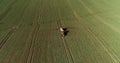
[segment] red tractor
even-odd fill
[[[63,37],[66,36],[69,31],[68,32],[67,28],[64,28],[60,27],[60,30],[61,34]]]
[[[60,28],[60,31],[62,36],[64,36],[64,30],[61,26]]]

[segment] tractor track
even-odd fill
[[[116,55],[107,48],[104,44],[100,42],[102,40],[100,40],[92,33],[90,29],[87,29],[89,33],[91,33],[94,37],[97,41],[98,40],[101,45],[105,50],[112,59],[113,61],[118,63],[119,59]],[[77,13],[73,8],[69,0],[68,0],[68,4],[69,4],[72,10],[74,15],[79,22],[80,20],[80,18],[79,18]],[[87,7],[86,6],[83,1],[82,4],[91,14],[92,12],[92,10],[91,10]],[[81,25],[83,25],[82,23]],[[86,26],[85,28],[87,28]],[[115,59],[116,58],[118,59]],[[118,60],[118,61],[117,62],[117,60]]]
[[[9,39],[16,29],[17,28],[12,28],[6,35],[0,42],[0,49],[7,43],[8,39]]]
[[[33,55],[34,57],[35,44],[36,42],[39,29],[40,26],[38,22],[37,25],[36,25],[32,35],[31,43],[29,49],[29,53],[28,54],[26,63],[32,63]]]
[[[115,57],[113,56],[114,54],[113,55],[111,51],[109,51],[109,49],[103,43],[101,43],[101,40],[98,39],[98,37],[91,30],[91,29],[84,26],[82,23],[81,25],[83,25],[84,27],[87,29],[86,33],[91,34],[93,38],[94,37],[95,40],[97,40],[100,44],[105,50],[112,59],[113,61],[115,61],[115,63],[118,61],[115,59]],[[74,15],[75,15],[76,19],[79,21],[81,20],[78,18],[78,16],[76,12],[74,12]],[[99,50],[96,49],[98,52]],[[113,63],[114,63],[114,62]]]
[[[102,44],[99,39],[95,36],[94,36],[96,40],[100,41],[99,42],[105,50],[113,60],[113,61],[119,63],[117,61],[118,60],[119,61],[118,57],[113,53],[109,53],[111,52],[107,49],[109,48],[104,47],[106,46]],[[80,20],[80,19],[77,14],[77,13],[73,8],[71,4],[70,0],[67,0],[69,5],[70,6],[72,10],[74,15],[79,22]],[[81,2],[81,0],[79,0],[84,7],[89,11],[89,13],[93,14],[93,11],[88,8],[84,3],[85,2]],[[97,18],[98,16],[96,17],[96,14],[94,17],[95,17]],[[115,57],[118,59],[116,61]],[[90,33],[90,29],[88,32]],[[81,25],[83,25],[82,23]],[[100,19],[99,18],[99,20],[100,20]],[[102,20],[102,19],[101,18],[101,20]],[[105,22],[105,24],[106,24],[106,23]],[[86,27],[85,26],[85,28],[86,28]],[[112,27],[111,26],[111,28],[112,28]],[[118,31],[118,30],[117,29],[117,31]],[[94,35],[94,34],[93,33],[93,35]],[[113,56],[114,56],[114,57],[113,58]]]
[[[34,22],[35,26],[32,33],[30,43],[30,45],[28,49],[28,53],[27,58],[25,63],[32,63],[35,51],[35,46],[38,35],[40,28],[40,21],[39,21],[41,16],[40,15],[40,14],[36,12],[36,17],[38,17],[37,21]],[[40,8],[38,4],[39,3],[37,3],[39,10]]]
[[[115,63],[116,63],[120,62],[120,60],[116,54],[107,47],[103,44],[105,43],[100,42],[102,41],[95,36],[97,35],[94,35],[90,29],[88,29],[90,34],[91,32],[93,34],[93,38],[94,36],[96,40],[99,40],[99,42],[104,49],[112,59]],[[100,22],[106,25],[116,32],[120,33],[119,32],[119,30],[115,28],[114,28],[109,24],[106,22],[105,21],[105,20],[101,18],[101,17],[97,15],[93,15],[93,17],[98,18],[96,19],[100,20]],[[78,1],[81,2],[82,5],[87,9],[89,13],[94,14],[94,12],[81,0]],[[77,16],[77,13],[75,13],[76,15]],[[77,17],[75,18],[78,18],[79,21],[79,18]]]
[[[105,20],[98,15],[93,13],[95,12],[91,10],[82,0],[78,0],[84,7],[87,11],[88,10],[89,13],[94,15],[92,16],[96,18],[100,21],[100,22],[104,24],[108,27],[112,29],[110,30],[112,30],[120,34],[120,30],[119,29],[114,27],[110,24],[107,22],[105,21],[107,20]]]
[[[63,40],[62,43],[64,46],[64,50],[65,48],[67,56],[69,59],[68,58],[69,62],[70,63],[75,63],[72,53],[69,47],[68,48],[68,44],[66,42],[65,38],[63,36],[62,39]],[[70,55],[70,59],[69,57]]]
[[[17,28],[18,29],[22,23],[21,21],[18,25],[12,27],[8,33],[6,35],[0,42],[0,49],[4,46],[10,37],[14,32],[14,30],[15,32]],[[10,4],[9,8],[10,8],[15,4],[17,0],[15,1],[14,1]],[[24,8],[23,12],[25,10]],[[20,18],[22,16],[21,14]],[[0,20],[1,20],[1,19],[0,18]]]
[[[64,36],[61,36],[62,40],[62,43],[64,47],[65,51],[65,52],[67,56],[68,63],[75,63],[72,53],[69,47],[68,48],[68,44],[67,44]],[[58,32],[59,30],[59,34],[60,32],[59,28],[62,27],[61,19],[61,15],[60,14],[59,9],[57,9],[56,5],[57,7],[56,2],[55,0],[54,5],[55,9],[59,12],[58,13],[59,20],[55,21],[57,22]]]
[[[61,36],[62,40],[62,43],[64,47],[66,55],[67,55],[67,59],[69,63],[75,63],[72,53],[69,47],[68,48],[68,44],[67,44],[64,36]],[[61,26],[59,22],[57,21],[58,28],[60,28],[60,26]],[[59,32],[60,34],[60,31]]]

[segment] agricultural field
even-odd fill
[[[110,1],[104,0],[0,0],[0,63],[120,63],[120,0],[108,0]],[[61,36],[59,29],[60,26],[65,27],[66,27],[69,32],[68,33],[65,37]]]

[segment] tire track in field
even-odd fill
[[[101,41],[97,38],[99,37],[95,36],[95,34],[89,29],[86,30],[92,35],[92,38],[93,36],[95,40],[99,42],[99,44],[101,44],[101,45],[108,54],[113,60],[114,62],[112,63],[119,63],[116,59],[114,55],[113,57],[113,53],[108,50],[110,49],[107,49],[103,43],[101,43]]]
[[[72,15],[77,14],[73,8],[71,3],[70,0],[66,0],[67,3],[73,13],[74,14]],[[79,48],[77,45],[78,50]],[[81,50],[79,50],[79,51],[80,51]]]
[[[112,54],[109,52],[109,50],[107,49],[107,47],[105,47],[106,46],[101,43],[101,40],[99,40],[99,38],[97,36],[95,36],[95,34],[92,32],[92,30],[90,30],[90,28],[87,28],[86,26],[83,25],[83,24],[81,24],[83,26],[83,28],[85,28],[87,31],[85,31],[87,34],[90,34],[90,35],[88,35],[89,37],[93,37],[93,39],[91,38],[92,39],[92,42],[93,40],[98,42],[101,43],[101,45],[103,45],[103,48],[106,49],[105,52],[109,53],[108,55],[113,59],[114,62],[115,58],[112,56]],[[80,17],[77,14],[76,12],[73,13],[77,20],[80,21],[81,20]],[[96,51],[100,51],[96,47],[98,47],[98,46],[94,46],[96,50]],[[96,37],[97,39],[95,39]],[[93,45],[95,44],[93,43]],[[101,55],[102,56],[102,55]],[[102,57],[103,58],[103,57]],[[116,62],[115,63],[116,63]]]
[[[36,17],[38,17],[36,18],[37,19],[37,21],[36,20],[34,24],[36,26],[33,28],[32,35],[31,35],[31,39],[30,39],[30,46],[28,47],[28,51],[27,52],[28,52],[28,55],[25,56],[28,56],[26,57],[27,58],[26,60],[25,63],[32,63],[33,60],[33,57],[34,57],[34,52],[35,52],[35,44],[36,44],[36,40],[37,40],[38,32],[39,32],[39,28],[40,28],[39,20],[40,20],[40,16],[39,13],[37,13],[37,11],[36,11]],[[22,21],[20,23],[22,23]],[[37,8],[37,5],[36,8]],[[38,4],[38,3],[37,3]],[[38,19],[37,18],[38,18]]]
[[[62,43],[64,47],[66,55],[67,55],[67,59],[69,63],[75,63],[73,55],[69,47],[68,48],[68,44],[67,44],[64,36],[61,36],[62,40]],[[57,25],[59,33],[61,33],[59,29],[61,26],[62,28],[62,24],[60,20],[61,20],[61,18],[60,14],[59,9],[57,9],[56,1],[54,2],[54,6],[56,10],[57,12],[58,10],[58,13],[59,21],[55,21],[57,22]]]
[[[10,37],[20,26],[21,24],[22,26],[22,22],[18,24],[13,26],[3,39],[2,41],[1,39],[0,46],[0,50],[2,47],[7,41]],[[15,4],[15,2],[18,0],[14,1],[10,4],[10,6],[8,7],[10,7]],[[21,16],[22,18],[23,13]],[[23,9],[23,11],[24,11],[24,10]]]
[[[16,34],[17,30],[20,28],[20,26],[22,26],[23,23],[22,18],[23,18],[23,15],[28,4],[28,3],[24,6],[24,8],[23,7],[21,11],[22,11],[22,13],[20,12],[21,14],[17,16],[18,19],[15,20],[15,21],[18,21],[18,23],[15,24],[15,22],[9,32],[9,30],[5,37],[4,36],[2,41],[3,43],[0,42],[0,49],[5,46],[4,45],[7,46],[8,44],[7,42],[8,42],[8,40],[11,40],[12,37],[13,35]],[[8,63],[14,62],[12,61],[14,57],[15,58],[15,55],[11,55],[12,56],[12,58],[10,57],[10,59],[8,59]],[[16,2],[12,3],[9,7],[11,6],[12,7]],[[19,61],[21,57],[19,57]],[[21,19],[19,19],[20,17]],[[3,44],[1,45],[1,44]],[[1,46],[3,46],[1,47]],[[17,1],[17,0],[16,0]],[[11,8],[10,8],[11,9]],[[20,22],[19,22],[20,21]],[[23,30],[22,30],[23,31]],[[14,53],[13,53],[14,54]],[[16,54],[16,53],[15,53]],[[7,55],[8,56],[8,55]],[[17,60],[18,60],[18,59]]]
[[[16,29],[14,26],[6,35],[0,42],[0,49],[5,45],[8,40],[14,32]]]
[[[40,63],[42,63],[42,57],[41,59],[42,54],[41,56],[42,48],[41,49],[42,45],[41,47],[42,44],[41,44],[39,49],[38,50],[36,49],[35,51],[35,46],[37,46],[42,42],[38,43],[37,43],[39,38],[38,38],[40,34],[42,38],[43,34],[40,30],[40,26],[41,28],[40,24],[43,24],[41,22],[43,21],[40,21],[42,17],[43,17],[41,13],[43,13],[44,10],[40,10],[45,7],[43,7],[44,5],[43,6],[44,2],[43,0],[36,0],[36,10],[37,8],[36,13],[36,18],[37,16],[36,20],[37,18],[37,23],[36,21],[33,23],[34,25],[37,24],[35,27],[33,32],[32,33],[32,37],[31,44],[29,49],[29,53],[27,57],[27,62],[25,63],[34,63],[32,62],[36,61]],[[36,58],[36,55],[39,57]],[[36,54],[35,56],[35,52]],[[41,5],[40,6],[40,4],[41,4]],[[43,32],[44,32],[44,31],[43,30]],[[36,52],[37,51],[37,54]],[[33,59],[33,57],[34,57],[34,58]]]
[[[109,55],[113,60],[115,63],[116,63],[117,59],[116,61],[114,54],[112,52],[111,53],[107,47],[104,47],[106,46],[102,43],[101,42],[98,38],[97,39],[97,42],[99,40],[99,42],[104,49]],[[80,21],[80,19],[76,12],[74,12],[75,17]],[[94,36],[93,35],[95,34],[93,34],[91,35],[95,38],[96,39],[95,37],[97,36]],[[90,31],[90,29],[89,31],[87,30],[90,34],[91,34]]]
[[[75,63],[72,53],[70,49],[67,44],[64,36],[61,36],[62,40],[62,43],[64,47],[66,55],[67,55],[67,59],[69,63]],[[58,23],[58,20],[57,23],[59,29],[61,25]],[[62,33],[59,31],[58,29],[59,33]]]
[[[94,14],[94,12],[87,6],[86,5],[82,0],[78,0],[84,7],[91,15],[92,13],[94,17],[100,20],[100,22],[108,26],[109,27],[114,31],[120,34],[120,30],[114,27],[110,24],[106,22],[107,21],[101,18],[101,17],[96,14]]]
[[[106,47],[105,46],[102,42],[101,44],[101,41],[97,38],[94,39],[99,40],[99,42],[101,45],[109,55],[113,60],[115,63],[119,63],[120,61],[120,60],[117,56],[116,54],[115,54]],[[69,5],[70,5],[70,6],[72,10],[74,15],[79,22],[81,20],[79,16],[75,10],[74,10],[70,1],[68,0],[67,0]],[[83,1],[82,4],[84,7],[85,5],[85,8],[88,8],[86,9],[93,13],[88,7],[86,7],[86,6]],[[97,37],[94,35],[93,33],[94,37]],[[99,17],[99,16],[98,15],[98,17]],[[90,32],[90,31],[89,30],[89,32]]]
[[[120,33],[120,30],[119,30],[111,25],[111,24],[108,23],[103,19],[99,16],[97,15],[92,15],[96,18],[99,19],[102,23],[106,25],[116,32]],[[109,55],[112,56],[110,55],[115,56],[111,58],[116,58],[116,62],[118,60],[120,63],[120,60],[116,54],[108,49],[107,47],[105,47],[105,45],[104,44],[100,42],[102,46],[104,46],[105,49],[106,48],[106,52],[108,52]],[[93,14],[94,12],[87,6],[86,5],[83,1],[79,0],[80,3],[87,9],[89,13]]]
[[[32,63],[33,58],[35,49],[35,45],[37,38],[38,33],[39,31],[40,25],[38,21],[37,21],[36,25],[33,31],[31,42],[29,49],[28,53],[29,51],[27,58],[26,63]],[[39,21],[40,17],[40,15],[38,19]]]
[[[94,37],[95,40],[99,42],[108,54],[113,60],[115,63],[116,63],[116,60],[113,55],[109,52],[108,48],[105,47],[105,45],[103,45],[99,39],[95,36],[93,35],[95,34],[91,33],[93,31],[91,31],[88,29],[87,29],[88,33],[92,35],[91,37]],[[77,19],[79,19],[80,22],[80,19],[76,13],[75,11],[74,14],[75,15]],[[86,28],[88,27],[84,27]],[[82,25],[82,24],[81,23],[81,25]],[[96,40],[96,38],[97,38],[97,39]]]

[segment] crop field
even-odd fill
[[[120,63],[120,0],[0,0],[0,63]],[[59,29],[60,26],[65,27],[66,27],[69,32],[68,33],[65,37],[61,36]]]

